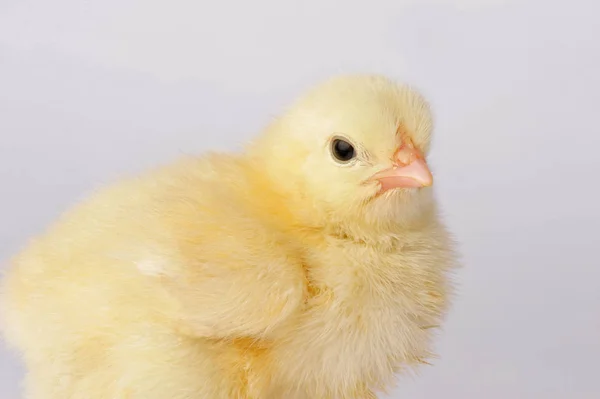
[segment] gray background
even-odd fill
[[[182,154],[236,147],[257,132],[266,121],[307,86],[338,72],[380,72],[415,83],[430,99],[436,112],[437,128],[431,161],[436,174],[439,198],[464,255],[465,267],[458,274],[460,293],[437,345],[441,358],[415,376],[403,376],[393,398],[599,398],[600,320],[600,216],[598,108],[600,104],[600,6],[594,1],[382,1],[253,1],[63,0],[0,0],[0,257],[4,260],[66,208],[96,185]],[[0,398],[15,399],[21,370],[15,356],[0,352]]]

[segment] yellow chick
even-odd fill
[[[426,161],[432,132],[432,120],[427,102],[416,90],[382,76],[354,75],[331,78],[306,93],[240,153],[212,154],[183,159],[104,188],[70,211],[14,258],[2,284],[2,321],[6,340],[21,352],[28,370],[24,394],[30,399],[367,399],[394,386],[394,374],[426,362],[431,356],[432,327],[439,326],[447,309],[451,283],[448,275],[457,264],[451,240],[437,213],[432,188],[433,179]]]

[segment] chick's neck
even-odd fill
[[[384,248],[393,247],[404,234],[429,228],[435,221],[436,210],[434,202],[423,196],[417,205],[419,209],[411,215],[407,212],[401,217],[375,218],[366,212],[366,208],[347,211],[336,212],[317,206],[315,201],[307,197],[300,181],[289,180],[283,181],[277,176],[273,176],[262,163],[251,159],[245,161],[246,165],[243,169],[246,175],[247,187],[247,205],[273,227],[289,236],[301,237],[328,236],[338,239]]]

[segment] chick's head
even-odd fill
[[[370,223],[382,223],[408,220],[420,214],[431,201],[430,187],[434,181],[426,160],[429,151],[432,128],[432,120],[428,104],[418,92],[405,85],[381,76],[365,75],[351,75],[333,78],[312,89],[297,101],[290,109],[274,122],[256,142],[252,152],[259,157],[265,173],[292,198],[304,205],[305,216],[318,223],[319,219],[339,222],[350,219]]]

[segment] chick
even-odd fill
[[[24,385],[27,399],[261,399],[369,399],[393,386],[396,373],[429,361],[433,327],[439,326],[447,309],[451,287],[449,273],[458,264],[450,237],[438,215],[432,189],[433,178],[425,159],[430,147],[432,120],[427,102],[419,93],[405,85],[377,75],[349,75],[332,78],[309,90],[240,153],[212,153],[181,159],[103,188],[69,211],[13,259],[2,285],[2,318],[6,340],[21,352],[28,371]]]

